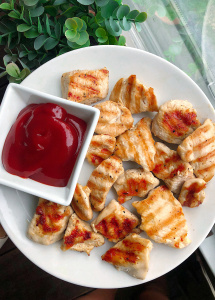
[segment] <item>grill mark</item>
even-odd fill
[[[206,161],[211,158],[215,157],[215,150],[212,151],[204,156],[198,158],[191,163],[193,163],[200,162],[198,163]]]
[[[81,84],[76,82],[70,81],[70,85],[72,88],[73,89],[77,89],[76,92],[76,94],[78,90],[82,95],[85,91],[86,93],[86,89],[88,91],[88,95],[93,95],[91,94],[96,95],[94,94],[98,95],[100,92],[100,90],[90,87]]]
[[[148,87],[150,88],[146,91],[145,96],[149,104],[148,106],[148,110],[151,111],[158,111],[157,102],[156,97],[154,93],[154,89],[152,87]]]
[[[131,101],[132,97],[131,99],[133,85],[135,85],[136,79],[136,75],[132,75],[127,79],[127,83],[125,83],[126,85],[126,92],[124,96],[125,102],[125,106],[130,109],[131,103]]]
[[[178,223],[172,224],[172,229],[171,227],[169,233],[165,234],[167,235],[162,236],[163,241],[164,240],[171,239],[175,237],[179,238],[181,237],[177,236],[178,232],[180,232],[180,230],[184,228],[186,224],[186,220],[184,219],[180,220],[178,220]],[[173,229],[176,228],[175,230]]]
[[[215,136],[212,136],[212,137],[204,141],[199,144],[198,144],[193,147],[193,151],[199,151],[210,144],[212,144],[215,140]]]

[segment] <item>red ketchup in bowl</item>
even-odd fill
[[[38,182],[49,185],[58,187],[62,187],[66,186],[71,174],[83,140],[87,125],[86,122],[77,117],[67,113],[66,110],[58,105],[49,103],[43,104],[33,104],[29,105],[20,112],[15,122],[12,126],[6,138],[2,154],[2,160],[5,170],[10,173],[25,178],[29,178]]]

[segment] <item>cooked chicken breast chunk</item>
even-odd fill
[[[155,166],[153,170],[152,171],[155,175],[158,178],[163,180],[171,191],[175,193],[179,193],[184,182],[189,179],[194,178],[192,166],[188,163],[183,161],[180,157],[176,151],[172,150],[162,143],[156,142],[158,143],[155,143],[156,152],[155,159]]]
[[[186,161],[190,162],[194,170],[194,174],[198,177],[201,178],[207,182],[213,178],[215,171],[215,141],[214,126],[211,120],[207,119],[206,121],[181,143],[177,150],[182,159]]]
[[[129,169],[131,170],[127,170],[122,174],[121,174],[117,180],[114,185],[114,187],[118,195],[118,199],[119,203],[123,204],[125,202],[131,199],[132,199],[133,196],[144,197],[148,194],[149,191],[153,189],[157,186],[159,185],[159,180],[153,176],[154,175],[150,172],[146,172],[141,169]]]
[[[92,173],[86,185],[90,188],[91,192],[90,200],[94,210],[99,211],[103,209],[105,205],[106,197],[110,189],[119,176],[124,171],[121,159],[114,155],[107,159],[102,162]]]
[[[92,227],[95,232],[99,232],[100,233],[110,241],[115,243],[122,239],[127,235],[132,232],[132,231],[139,223],[139,219],[133,214],[121,205],[115,200],[113,199],[104,209],[98,216],[91,224]]]
[[[113,154],[115,148],[116,142],[116,138],[108,135],[100,134],[102,135],[94,135],[92,138],[86,157],[89,162],[95,166],[98,166],[101,162],[109,157]]]
[[[185,182],[182,187],[178,200],[179,200],[182,206],[186,206],[191,207],[191,208],[196,207],[203,203],[203,202],[205,198],[205,193],[204,189],[206,188],[206,183],[204,180],[199,178],[194,178],[196,179],[191,179]]]
[[[195,130],[200,124],[199,120],[197,119],[197,115],[196,111],[193,107],[192,104],[185,100],[171,100],[161,105],[158,112],[153,120],[152,125],[152,131],[154,135],[160,138],[160,139],[169,143],[180,144],[184,138],[185,138]]]
[[[144,171],[151,171],[154,167],[154,158],[156,151],[150,129],[151,123],[151,119],[146,117],[141,119],[135,126],[121,135],[117,138],[115,151],[114,153],[124,161],[134,161],[140,165],[141,165]]]
[[[128,129],[132,127],[133,123],[133,119],[131,114],[129,110],[124,106],[122,104],[116,103],[112,101],[106,101],[93,106],[96,108],[100,110],[100,115],[95,131],[98,134],[106,134],[114,137],[118,136],[124,132]]]
[[[71,72],[64,73],[61,78],[62,97],[71,101],[77,102],[89,105],[103,99],[107,96],[109,87],[109,71],[105,68],[94,70],[75,70]]]
[[[89,224],[85,222],[78,218],[76,214],[74,213],[70,218],[68,226],[66,230],[61,248],[64,251],[71,249],[71,250],[75,250],[81,252],[86,252],[89,256],[91,251],[94,247],[98,247],[103,245],[104,244],[104,240],[103,236],[97,233],[93,232]]]
[[[35,214],[30,224],[28,231],[28,237],[34,241],[41,244],[49,245],[63,238],[64,232],[67,226],[69,218],[73,211],[70,206],[65,206],[51,202],[42,198],[40,198]]]
[[[103,260],[115,266],[117,270],[126,272],[133,277],[144,280],[146,276],[149,268],[149,257],[153,246],[150,240],[142,238],[142,237],[134,233],[130,234],[124,239],[111,248],[102,256],[102,260]]]
[[[136,77],[136,75],[132,75],[127,78],[122,78],[118,80],[112,91],[110,96],[110,100],[124,105],[130,110],[132,114],[137,113],[149,111],[158,111],[157,101],[153,88],[150,87],[148,88],[141,83]]]
[[[133,202],[132,204],[137,210],[137,211],[141,216],[142,224],[141,222],[140,228],[146,232],[148,236],[156,242],[166,244],[171,247],[180,248],[186,247],[190,242],[187,236],[187,225],[185,217],[180,203],[173,195],[169,189],[165,186],[159,186],[159,187],[149,192],[149,196],[145,200]]]
[[[83,186],[78,183],[77,183],[73,198],[72,202],[72,206],[74,210],[80,219],[87,221],[92,219],[93,216],[93,212],[91,206],[89,197],[90,197],[91,190],[87,186]]]

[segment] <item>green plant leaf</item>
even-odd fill
[[[37,37],[34,42],[34,48],[35,50],[39,50],[44,44],[48,38],[48,36],[46,35],[41,35]]]
[[[19,53],[19,57],[22,58],[26,56],[27,54],[28,56],[28,52],[24,51],[22,51]]]
[[[18,66],[14,63],[13,62],[8,64],[7,63],[6,69],[7,73],[11,76],[17,78],[18,78],[20,74],[20,70]]]
[[[134,11],[130,11],[130,13],[125,17],[128,19],[133,19],[133,20],[139,15],[139,11],[137,10],[132,10]]]
[[[81,30],[82,29],[84,25],[84,21],[81,19],[77,17],[74,17],[73,20],[75,20],[77,24],[77,30]]]
[[[54,17],[57,16],[58,12],[58,9],[54,6],[50,5],[46,5],[48,6],[45,6],[45,13],[47,13],[49,15]]]
[[[43,31],[43,30],[39,17],[38,18],[38,32],[40,35]]]
[[[113,17],[110,17],[109,21],[110,23],[110,25],[115,34],[113,35],[118,36],[121,34],[121,29],[117,21],[114,20]]]
[[[126,42],[126,38],[124,36],[120,36],[118,41],[118,45],[124,46]]]
[[[122,19],[123,19],[124,16],[127,16],[130,11],[130,10],[129,6],[125,5],[121,5],[118,9],[116,15],[119,20]]]
[[[32,6],[36,5],[39,1],[40,0],[23,0],[24,4],[28,6]]]
[[[109,1],[110,0],[95,0],[97,6],[102,7],[106,5]]]
[[[162,18],[163,17],[167,14],[167,12],[166,8],[162,5],[157,5],[157,7],[156,11],[158,15],[158,16]]]
[[[7,10],[11,10],[12,9],[10,4],[8,3],[3,3],[0,5],[0,9]]]
[[[75,18],[68,18],[65,22],[65,26],[69,29],[73,30],[77,30],[78,26],[77,22],[73,19]]]
[[[26,24],[21,24],[17,26],[17,31],[22,32],[29,31],[27,30],[31,29],[31,26],[30,26]]]
[[[0,73],[0,78],[4,77],[4,76],[8,74],[6,73],[8,72],[4,71]]]
[[[42,6],[38,6],[40,7],[35,8],[32,10],[31,11],[31,17],[37,17],[41,16],[44,12],[44,7]]]
[[[105,37],[107,35],[105,29],[101,28],[98,28],[95,32],[96,36],[99,37]]]
[[[54,48],[58,45],[58,40],[55,39],[51,37],[49,37],[46,42],[45,41],[44,47],[46,50],[50,50]]]
[[[98,42],[103,44],[103,43],[107,42],[108,38],[107,36],[103,36],[105,37],[100,37],[98,38]]]
[[[50,37],[51,35],[51,31],[50,27],[49,20],[48,16],[46,14],[46,28],[47,32],[49,35]]]
[[[24,36],[27,38],[31,39],[35,38],[39,36],[39,31],[38,33],[37,29],[32,27],[32,28],[24,33]]]
[[[99,24],[103,22],[104,20],[104,18],[102,16],[100,11],[96,14],[95,19],[95,21]]]
[[[6,68],[6,66],[12,59],[12,56],[10,54],[6,54],[3,58],[3,61]]]
[[[16,19],[20,19],[20,13],[17,11],[12,11],[7,15],[10,17]]]
[[[87,43],[86,42],[89,40],[89,36],[87,32],[85,31],[83,31],[79,33],[80,35],[79,39],[75,42],[79,45],[83,45]]]
[[[29,52],[28,55],[28,60],[30,61],[34,60],[37,56],[37,53],[35,52]]]
[[[109,0],[108,4],[102,7],[101,8],[101,14],[103,18],[109,19],[112,15],[114,11],[118,6],[119,8],[119,4],[115,1],[113,0]]]
[[[140,23],[144,22],[147,18],[147,13],[146,12],[142,12],[135,18],[135,22],[140,22]]]
[[[55,35],[58,40],[60,40],[61,34],[61,26],[58,22],[55,26],[54,31],[55,31]]]
[[[76,37],[77,31],[76,30],[67,30],[65,33],[66,38],[70,41],[74,41],[72,40]]]
[[[19,79],[20,78],[22,80],[28,76],[30,74],[30,70],[26,68],[24,68],[20,73]]]
[[[61,55],[68,52],[69,50],[70,52],[70,48],[69,47],[65,47],[63,48],[59,51],[59,55]]]
[[[67,1],[67,0],[55,0],[54,4],[52,5],[61,5],[68,2]]]
[[[136,22],[135,25],[137,31],[140,32],[141,30],[141,26],[139,22]]]
[[[85,5],[90,5],[95,2],[94,1],[94,0],[77,0],[80,4]]]
[[[129,31],[131,28],[131,21],[128,21],[126,17],[123,17],[123,19],[120,23],[121,26],[124,31]]]

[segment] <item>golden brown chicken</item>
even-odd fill
[[[80,219],[87,221],[91,220],[93,216],[93,212],[91,206],[89,197],[90,197],[91,190],[87,186],[83,186],[78,183],[77,183],[73,198],[72,203],[72,207]]]
[[[102,256],[102,260],[103,260],[115,266],[117,270],[125,272],[134,277],[142,280],[146,277],[149,267],[149,257],[153,246],[150,240],[142,238],[142,237],[134,233],[130,234],[124,239],[111,248]]]
[[[197,115],[196,111],[193,107],[192,104],[185,100],[170,100],[161,105],[158,112],[153,120],[152,125],[152,131],[154,135],[160,138],[160,139],[169,143],[180,144],[184,138],[185,138],[195,130],[200,124],[199,120],[197,119]]]
[[[188,233],[187,228],[187,223],[180,203],[173,195],[169,189],[165,186],[159,186],[159,187],[149,192],[148,197],[144,200],[140,201],[136,201],[132,204],[137,210],[137,211],[141,216],[142,222],[140,226],[140,229],[144,230],[151,239],[158,243],[163,243],[169,246],[176,248],[181,248],[185,247],[191,243],[187,236]]]
[[[150,129],[151,123],[151,119],[146,117],[140,120],[135,126],[121,135],[117,138],[115,151],[114,153],[124,161],[134,161],[140,165],[141,165],[144,171],[149,171],[153,170],[154,166],[154,158],[156,151]]]
[[[152,87],[148,88],[141,83],[136,77],[136,75],[132,75],[127,78],[122,78],[118,80],[112,91],[110,96],[110,100],[124,105],[130,110],[132,114],[137,113],[149,111],[158,111],[157,100]]]
[[[90,105],[103,99],[107,96],[109,87],[109,71],[105,68],[94,70],[75,70],[71,72],[64,73],[61,78],[61,83],[62,97],[71,101],[77,102]]]

